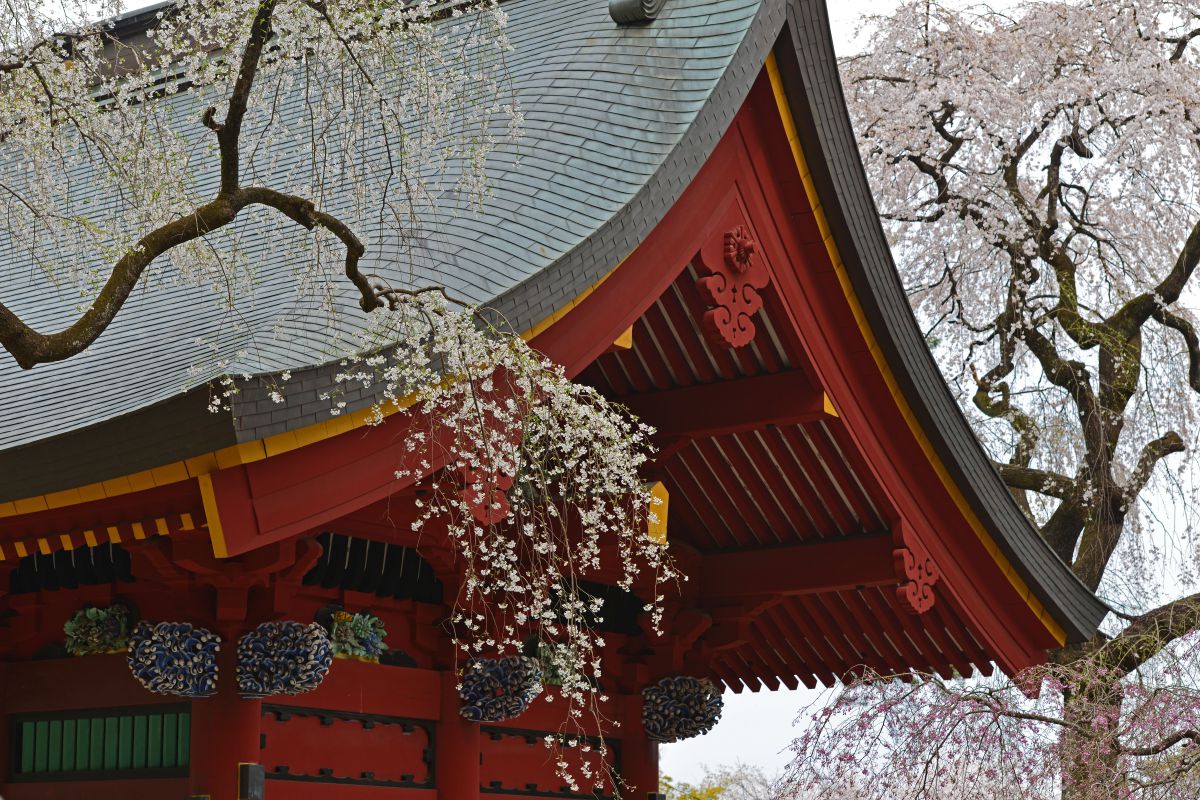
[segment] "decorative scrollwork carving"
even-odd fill
[[[670,743],[704,734],[713,728],[719,720],[723,709],[723,702],[720,691],[709,679],[699,679],[688,676],[666,677],[654,685],[643,689],[643,725],[648,738],[659,743]]]
[[[66,651],[74,656],[113,653],[123,651],[127,648],[130,611],[128,607],[122,603],[115,603],[105,608],[88,606],[78,611],[64,625]]]
[[[529,706],[543,691],[541,666],[537,658],[515,655],[499,659],[477,658],[471,659],[464,669],[461,682],[460,697],[463,703],[460,713],[464,719],[479,722],[500,722],[512,719],[525,712]]]
[[[237,677],[239,692],[243,698],[259,698],[278,694],[295,695],[317,689],[328,674],[332,661],[332,649],[328,634],[318,623],[305,624],[293,621],[263,622],[239,640],[237,651]]]
[[[897,576],[901,582],[896,588],[896,594],[902,606],[912,614],[924,614],[933,607],[936,597],[933,586],[940,577],[940,572],[925,548],[911,534],[905,533],[901,537],[901,546],[893,550],[893,557]]]
[[[726,265],[739,274],[747,271],[753,263],[754,256],[757,249],[757,244],[751,236],[745,226],[740,226],[724,234],[724,256]]]
[[[386,642],[387,631],[383,622],[380,618],[367,612],[351,613],[338,609],[332,612],[329,622],[329,630],[332,650],[335,657],[378,663],[380,658],[387,649]]]
[[[134,678],[152,693],[195,698],[215,695],[218,675],[217,655],[221,639],[215,633],[188,623],[161,622],[156,624],[140,621],[129,635],[127,660]]]
[[[696,284],[702,298],[709,307],[704,313],[702,327],[710,343],[716,347],[732,348],[745,346],[754,340],[756,328],[752,318],[762,307],[763,302],[759,291],[767,286],[770,280],[766,265],[758,251],[759,247],[746,225],[740,224],[724,233],[720,241],[721,259],[713,258],[711,245],[702,249],[697,262],[709,274],[698,279]]]

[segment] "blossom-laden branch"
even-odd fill
[[[1195,678],[1196,636],[1181,640],[1162,668],[1178,683],[1169,690],[1137,683],[1112,684],[1109,668],[1089,658],[1029,670],[1012,682],[1002,677],[965,683],[919,673],[896,676],[866,674],[835,695],[814,703],[810,723],[792,745],[796,755],[788,775],[792,787],[824,786],[828,797],[845,788],[845,777],[853,775],[859,800],[982,798],[1008,800],[1032,798],[1152,798],[1166,800],[1193,798],[1200,769],[1194,750],[1200,730],[1200,696],[1185,680]]]
[[[393,306],[374,315],[374,324],[347,359],[337,381],[340,388],[369,387],[383,399],[373,407],[373,422],[380,423],[392,413],[412,414],[415,421],[401,440],[406,457],[395,473],[398,480],[418,484],[417,517],[412,526],[425,540],[445,538],[454,548],[460,578],[447,625],[460,658],[513,655],[533,649],[548,652],[567,717],[553,744],[559,773],[575,793],[615,785],[604,757],[608,755],[604,661],[612,649],[599,628],[607,611],[602,598],[586,590],[587,582],[605,580],[641,599],[647,635],[661,634],[665,589],[679,578],[667,548],[646,535],[647,525],[657,508],[640,475],[648,461],[650,430],[590,387],[577,384],[520,339],[482,322],[489,315],[451,309],[437,291],[392,296]],[[569,758],[572,741],[597,758]],[[599,745],[585,743],[600,734]]]
[[[43,293],[51,297],[65,283],[92,297],[75,319],[54,332],[43,332],[53,321],[21,304],[0,301],[0,343],[23,369],[76,356],[101,336],[149,272],[170,270],[185,281],[215,286],[228,304],[253,286],[257,272],[237,247],[247,209],[264,205],[282,213],[273,226],[257,232],[289,247],[280,259],[312,265],[297,282],[297,294],[329,296],[337,273],[348,279],[364,312],[383,308],[406,276],[371,277],[359,268],[372,243],[358,231],[369,227],[377,238],[405,238],[419,223],[418,213],[439,194],[481,199],[486,191],[486,157],[495,144],[494,124],[507,118],[511,137],[519,133],[519,112],[501,99],[500,76],[506,43],[504,15],[492,0],[445,11],[427,3],[386,5],[354,0],[314,3],[309,0],[183,0],[160,14],[145,41],[127,44],[87,16],[94,6],[69,0],[55,19],[32,0],[5,0],[13,18],[0,26],[0,159],[22,163],[0,190],[0,238],[12,255],[11,272],[40,272],[49,277]],[[340,270],[322,237],[278,237],[275,230],[289,222],[333,237],[343,249]],[[279,169],[280,156],[288,152],[307,152],[304,168]],[[196,166],[209,163],[220,178],[214,195]],[[213,139],[196,144],[196,121]],[[371,118],[345,109],[375,109]],[[355,155],[371,148],[371,159]]]

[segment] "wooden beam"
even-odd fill
[[[829,592],[872,586],[892,586],[898,584],[893,558],[893,545],[891,534],[873,534],[825,541],[706,555],[700,561],[698,601],[723,601],[763,595],[787,596]]]
[[[631,395],[617,399],[643,421],[655,427],[663,438],[699,438],[756,429],[772,425],[791,425],[835,417],[836,413],[824,392],[800,370],[781,372],[694,385],[680,388]]]

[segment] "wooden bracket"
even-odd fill
[[[785,426],[832,419],[837,416],[825,392],[802,371],[789,370],[778,372],[624,396],[619,398],[639,419],[656,428],[658,440],[692,439],[755,430],[771,426]]]
[[[894,567],[901,584],[895,588],[897,598],[903,607],[912,614],[924,614],[933,608],[936,598],[933,587],[940,577],[940,572],[927,551],[905,523],[899,523],[895,529],[895,540],[896,546],[893,552]]]

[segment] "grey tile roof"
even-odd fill
[[[517,155],[509,148],[493,158],[494,199],[482,214],[448,215],[436,221],[416,264],[417,281],[444,283],[456,293],[496,308],[520,331],[540,321],[604,275],[639,244],[675,201],[721,137],[773,46],[777,50],[785,85],[831,226],[876,336],[941,460],[1017,571],[1075,642],[1090,637],[1107,610],[1049,549],[1015,506],[943,382],[908,306],[861,168],[837,73],[823,0],[671,0],[658,20],[645,27],[619,28],[608,17],[606,0],[511,0],[513,82],[526,109],[528,133]],[[282,312],[274,301],[294,280],[290,266],[269,257],[270,243],[257,242],[263,285],[239,313],[246,324],[237,328],[204,289],[152,286],[139,293],[98,344],[74,360],[25,373],[0,358],[0,502],[149,468],[179,458],[295,428],[327,416],[328,407],[316,398],[338,369],[327,360],[329,333],[315,315]],[[298,370],[283,407],[268,402],[265,388],[252,384],[238,397],[233,417],[203,413],[208,373],[189,374],[189,367],[207,360],[194,340],[207,334],[222,353],[248,352],[232,368],[253,373]],[[0,285],[4,298],[35,320],[67,311],[77,300],[70,292],[50,292],[26,263],[11,256],[0,239]],[[356,317],[346,314],[337,331],[351,331]],[[379,258],[398,257],[384,240]],[[350,408],[365,406],[372,398],[359,397]]]
[[[532,325],[616,265],[656,220],[636,206],[649,202],[663,212],[710,149],[739,103],[725,103],[717,119],[705,119],[705,110],[743,43],[760,6],[759,0],[673,0],[652,25],[620,28],[609,18],[606,0],[514,0],[506,4],[514,49],[507,66],[525,114],[525,136],[514,146],[502,146],[488,165],[494,194],[482,213],[447,205],[425,220],[426,235],[414,257],[403,254],[397,238],[363,220],[358,226],[371,240],[369,269],[385,272],[400,262],[416,286],[442,282],[455,295],[498,306],[516,327]],[[86,352],[70,360],[22,372],[8,357],[0,358],[0,454],[112,420],[203,388],[222,371],[257,374],[315,367],[341,354],[329,340],[352,332],[362,319],[348,290],[339,298],[343,312],[333,321],[303,308],[280,307],[279,299],[293,296],[294,266],[271,256],[281,242],[254,233],[263,230],[261,218],[245,223],[244,247],[260,267],[257,288],[231,313],[207,287],[147,284],[135,293],[109,330]],[[69,321],[79,299],[74,287],[50,288],[26,255],[0,236],[0,292],[17,313],[52,330]],[[239,425],[238,440],[264,434],[260,424],[277,428],[290,413],[268,413]],[[717,125],[705,147],[679,145],[699,125]],[[635,210],[644,221],[614,238],[615,223]],[[285,154],[272,169],[287,170],[301,154]],[[743,96],[753,73],[725,91]],[[671,185],[655,186],[657,173],[670,173]],[[201,186],[216,179],[212,171],[196,179]],[[759,67],[769,41],[757,45]],[[692,169],[676,174],[681,157]],[[297,236],[286,229],[275,238]],[[174,101],[189,103],[186,92]]]

